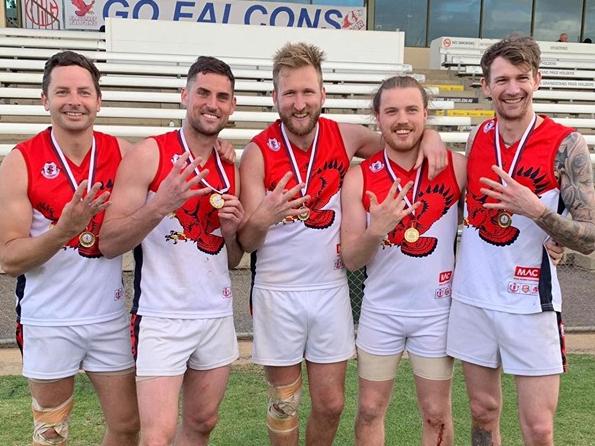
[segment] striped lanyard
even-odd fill
[[[223,167],[220,157],[217,151],[213,147],[213,151],[215,155],[218,173],[224,184],[224,188],[218,190],[207,181],[206,178],[201,179],[201,183],[208,188],[220,194],[224,194],[226,192],[230,189],[230,182]],[[185,152],[188,153],[189,157],[188,159],[190,163],[194,162],[194,158],[190,150],[185,138],[184,133],[182,128],[179,131],[180,138]],[[201,171],[196,166],[194,169],[196,175],[199,176]]]
[[[317,124],[309,161],[307,169],[306,178],[305,183],[303,180],[294,154],[293,149],[286,132],[284,124],[281,122],[281,130],[285,144],[295,176],[299,185],[303,183],[306,185],[301,188],[301,195],[305,196],[307,191],[312,169],[315,159],[317,148],[319,132],[319,124]]]

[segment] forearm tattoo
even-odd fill
[[[564,217],[549,209],[544,212],[535,222],[555,240],[568,248],[587,254],[595,250],[595,192],[593,182],[593,175],[589,151],[585,140],[578,132],[572,132],[560,145],[555,162],[555,171],[559,176],[561,198],[573,219]]]
[[[472,427],[472,446],[493,446],[492,437],[492,433],[477,426]]]

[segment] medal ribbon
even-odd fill
[[[59,160],[66,174],[70,184],[75,192],[78,187],[78,183],[75,178],[63,152],[55,137],[54,132],[52,128],[51,135],[51,140],[54,151],[57,153]],[[96,144],[95,137],[93,136],[88,174],[87,194],[90,191],[94,181],[96,158]]]
[[[216,160],[216,164],[218,173],[224,184],[224,188],[219,190],[212,186],[204,177],[201,181],[202,184],[208,188],[220,194],[224,194],[226,192],[230,189],[230,182],[223,167],[220,157],[217,151],[213,148]],[[189,156],[189,163],[194,162],[194,158],[187,144],[184,134],[183,129],[180,129],[179,132],[180,137],[184,150]],[[200,174],[200,170],[196,166],[194,170],[197,176],[201,175]]]
[[[284,140],[286,149],[288,153],[292,166],[293,171],[298,183],[299,184],[304,182],[305,186],[301,188],[301,193],[302,197],[306,195],[313,165],[314,164],[315,156],[317,149],[318,138],[319,134],[319,125],[317,124],[309,161],[307,169],[306,178],[305,183],[303,180],[294,155],[292,146],[290,142],[286,133],[285,127],[283,123],[281,123],[281,130]]]
[[[521,154],[524,149],[529,135],[532,131],[536,123],[537,115],[534,113],[530,123],[524,132],[517,148],[509,169],[507,173],[512,177],[513,175],[514,169],[519,159]],[[504,170],[502,159],[502,155],[501,151],[499,129],[498,121],[496,121],[495,130],[495,134],[494,138],[495,140],[496,158],[498,166],[499,167]],[[499,177],[500,183],[506,186],[505,182]]]
[[[384,150],[384,156],[386,169],[393,182],[396,182],[397,178],[398,178],[392,168],[388,157],[386,147]],[[420,166],[416,171],[416,176],[415,181],[413,186],[412,199],[414,203],[417,196],[418,187],[420,182],[421,174],[422,167]],[[403,198],[408,208],[412,210],[412,215],[415,216],[415,211],[412,209],[413,205],[405,195]],[[400,183],[396,185],[400,193],[402,191],[402,187]]]

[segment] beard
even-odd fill
[[[210,137],[212,136],[216,136],[226,127],[227,121],[225,120],[217,125],[206,126],[198,119],[189,119],[189,123],[193,130],[198,133],[202,135]]]
[[[316,125],[318,121],[319,117],[321,113],[321,109],[316,109],[318,110],[308,112],[308,120],[306,124],[301,126],[295,126],[292,120],[293,112],[287,113],[279,113],[280,118],[283,123],[291,133],[297,136],[304,136],[312,132]]]

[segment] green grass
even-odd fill
[[[221,411],[221,419],[212,436],[211,444],[217,446],[235,445],[258,446],[268,444],[264,422],[266,393],[262,371],[258,367],[247,366],[234,369]],[[589,446],[595,444],[595,357],[583,355],[570,355],[570,372],[562,378],[561,395],[556,422],[556,444],[566,446]],[[20,446],[29,445],[31,419],[30,410],[30,398],[26,383],[22,377],[0,377],[0,419],[3,425],[0,435],[0,446]],[[403,360],[397,379],[396,391],[387,416],[387,445],[419,445],[421,423],[416,406],[413,379],[408,362]],[[102,434],[102,417],[91,385],[86,377],[81,376],[77,379],[75,408],[71,425],[71,446],[83,446],[98,445]],[[456,445],[469,445],[470,427],[466,396],[460,366],[457,365],[453,387],[453,410],[455,423]],[[346,406],[335,444],[340,446],[353,444],[353,421],[355,416],[357,391],[356,364],[351,360],[348,370]],[[505,404],[502,421],[503,445],[522,445],[516,412],[514,382],[508,375],[503,379]],[[309,408],[309,397],[306,392],[301,409],[303,421]],[[304,426],[302,422],[300,438],[304,438]]]

